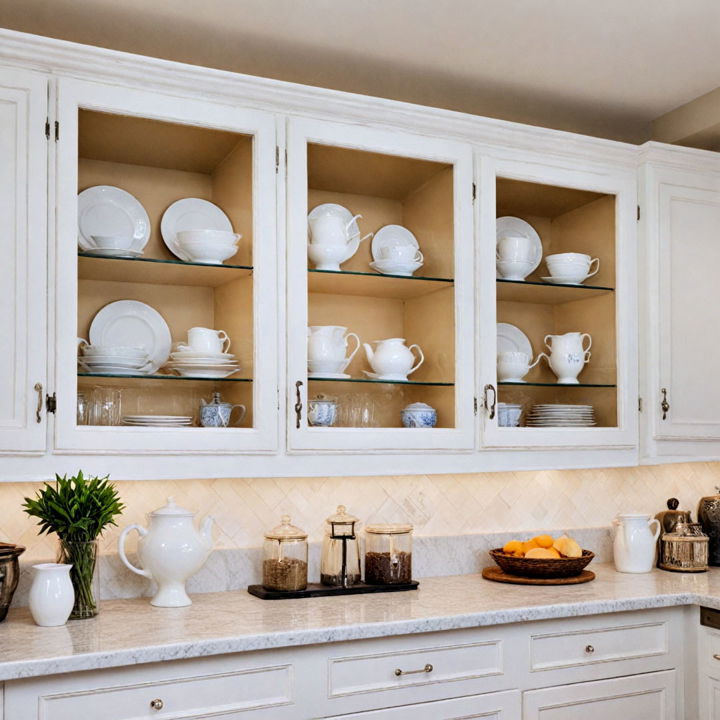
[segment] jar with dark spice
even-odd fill
[[[265,534],[265,539],[263,551],[263,587],[268,590],[288,592],[303,590],[307,588],[308,552],[307,533],[291,524],[291,519],[289,515],[282,515],[281,524]]]
[[[412,582],[412,525],[406,524],[378,524],[365,527],[366,539],[365,564],[365,582],[369,584],[400,584]]]

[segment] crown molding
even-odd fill
[[[409,130],[416,133],[475,143],[489,150],[508,148],[573,160],[581,159],[602,166],[636,166],[638,146],[630,144],[431,107],[286,82],[186,64],[84,45],[0,28],[0,62],[55,75],[67,75],[89,81],[98,81],[135,87],[152,88],[159,92],[193,96],[277,113],[301,115],[328,120],[339,119],[376,127]]]
[[[656,166],[661,166],[683,171],[720,173],[720,153],[706,150],[662,143],[654,141],[650,141],[638,147],[638,164],[650,164]]]

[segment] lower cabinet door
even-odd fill
[[[699,714],[700,720],[720,720],[720,680],[707,676],[700,676],[699,681]]]
[[[675,691],[676,683],[676,672],[668,671],[570,685],[526,692],[523,696],[523,720],[678,720]]]
[[[424,703],[338,716],[334,716],[339,719],[346,720],[412,720],[516,720],[520,717],[520,691],[507,691]]]

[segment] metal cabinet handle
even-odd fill
[[[497,395],[495,387],[491,384],[487,384],[484,388],[484,401],[486,409],[489,413],[488,417],[492,420],[495,416]],[[489,391],[492,391],[492,402],[493,403],[489,404],[488,399],[488,395]]]
[[[158,698],[151,700],[150,705],[151,709],[156,710],[158,711],[163,709],[164,705],[164,703],[162,699]]]
[[[296,402],[294,408],[296,415],[296,429],[299,429],[301,426],[301,419],[303,406],[302,401],[301,392],[300,388],[302,387],[303,383],[302,381],[297,381],[295,385],[296,387]]]
[[[595,652],[595,648],[591,645],[587,645],[585,648],[585,653],[589,654],[593,654]]]
[[[713,657],[716,660],[720,661],[720,655],[718,654],[714,654]]]
[[[663,398],[661,404],[662,416],[662,420],[667,420],[667,415],[670,409],[669,403],[667,399],[667,389],[662,387],[661,391]]]
[[[36,412],[36,422],[41,424],[42,418],[42,412],[44,396],[43,395],[43,385],[40,383],[35,383],[34,388],[38,395],[38,398]]]
[[[409,671],[405,671],[397,667],[394,671],[395,676],[399,677],[405,675],[425,673],[429,673],[433,671],[433,665],[428,663],[421,669],[413,670]]]

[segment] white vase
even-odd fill
[[[75,596],[69,573],[72,565],[64,564],[47,563],[33,566],[35,573],[29,595],[29,605],[32,616],[37,625],[45,627],[61,626],[65,624],[73,608]]]

